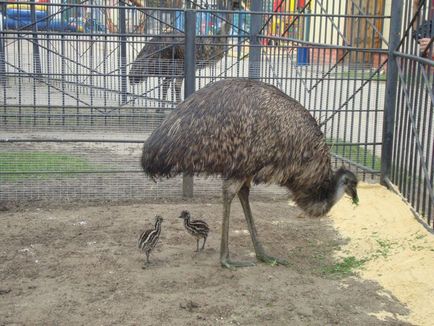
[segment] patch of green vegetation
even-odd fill
[[[344,258],[340,261],[332,265],[327,265],[322,268],[322,273],[324,276],[336,278],[341,278],[353,275],[355,274],[355,270],[363,266],[364,263],[366,263],[367,259],[358,259],[354,256],[350,256]]]
[[[371,254],[367,256],[362,258],[358,258],[351,256],[346,257],[339,261],[332,264],[327,265],[323,265],[321,269],[321,274],[324,276],[334,278],[343,278],[349,276],[354,275],[357,269],[361,268],[366,262],[380,258],[380,257],[385,258],[389,256],[396,243],[389,240],[381,239],[375,239],[376,243],[378,244],[378,248]],[[418,247],[413,250],[419,249]]]
[[[51,152],[33,152],[0,152],[0,177],[4,180],[13,181],[30,178],[48,178],[51,174],[49,173],[57,172],[69,175],[73,173],[89,171],[97,171],[101,169],[101,166],[93,164],[81,157],[70,155]]]
[[[418,232],[416,233],[416,237],[414,237],[418,240],[425,238],[427,235],[425,234],[417,234],[418,233],[420,232]]]
[[[337,155],[345,158],[356,163],[361,165],[372,169],[378,171],[381,169],[381,159],[375,155],[369,150],[363,146],[356,145],[346,142],[339,140],[330,140],[329,138],[328,142],[331,148],[331,152]]]
[[[378,73],[373,76],[372,77],[373,72],[366,71],[354,70],[355,71],[340,72],[336,73],[336,77],[342,79],[352,79],[367,80],[370,78],[375,81],[385,81],[387,80],[387,76],[384,72],[383,74],[378,74]]]
[[[379,246],[375,253],[372,254],[371,258],[374,259],[379,257],[380,256],[384,258],[385,258],[390,255],[390,251],[392,247],[395,243],[392,242],[388,240],[376,239],[376,241]]]
[[[426,249],[426,247],[425,246],[417,245],[411,245],[410,248],[413,251],[421,251]],[[430,250],[434,251],[434,249],[432,249]]]

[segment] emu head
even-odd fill
[[[340,168],[331,178],[320,186],[316,185],[314,188],[302,189],[293,189],[289,188],[293,193],[294,200],[303,211],[312,216],[318,217],[323,216],[330,211],[331,208],[341,199],[344,194],[350,195],[354,203],[358,203],[357,187],[358,181],[356,176],[350,171],[344,168]]]
[[[178,217],[183,219],[186,220],[190,219],[190,213],[188,211],[184,210],[185,211],[182,211],[180,216]]]
[[[353,203],[358,204],[359,198],[358,199],[357,188],[358,180],[354,173],[342,167],[336,171],[335,176],[335,193],[333,202],[335,203],[342,197],[344,193],[348,195],[352,198]]]
[[[161,216],[157,215],[155,218],[155,225],[158,226],[156,225],[161,225],[162,221],[163,223],[163,218]]]
[[[146,59],[144,55],[143,56],[141,51],[135,60],[132,64],[128,76],[130,84],[137,84],[145,80],[146,63]]]

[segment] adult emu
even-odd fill
[[[145,80],[150,76],[163,77],[162,92],[162,98],[165,102],[167,98],[167,91],[172,81],[175,89],[176,101],[178,104],[181,99],[181,88],[184,77],[184,66],[185,50],[184,33],[178,32],[166,32],[151,39],[142,49],[132,64],[129,73],[129,78],[130,84],[137,84]],[[228,33],[230,24],[223,22],[221,29],[216,36],[211,36],[197,39],[195,52],[196,60],[196,69],[202,69],[208,66],[213,65],[223,58],[225,51],[225,44],[228,38],[223,36]]]
[[[171,177],[181,173],[190,174],[221,175],[223,179],[223,217],[220,261],[223,266],[232,267],[251,265],[253,263],[232,262],[229,258],[228,240],[230,205],[236,194],[240,199],[258,260],[270,263],[286,264],[288,262],[267,255],[258,239],[249,203],[249,194],[251,183],[276,183],[289,189],[299,207],[307,213],[314,216],[324,216],[345,192],[357,202],[357,177],[351,172],[342,168],[335,172],[332,171],[329,149],[325,142],[324,137],[316,121],[302,105],[275,87],[259,81],[244,79],[227,79],[210,84],[194,93],[179,105],[150,136],[144,144],[141,163],[145,173],[151,177]]]

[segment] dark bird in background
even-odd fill
[[[150,253],[156,245],[160,236],[161,232],[161,224],[163,220],[163,218],[162,217],[157,215],[155,218],[155,224],[154,229],[151,229],[143,231],[140,236],[138,242],[138,246],[146,255],[146,263],[149,264],[149,257]]]
[[[324,216],[345,193],[357,201],[357,177],[350,171],[343,168],[332,172],[330,152],[323,135],[315,119],[301,104],[275,87],[259,81],[238,78],[223,80],[210,84],[194,93],[179,105],[148,138],[144,144],[141,162],[144,172],[151,177],[172,177],[180,173],[212,175],[221,175],[223,179],[223,216],[220,260],[222,265],[227,267],[248,266],[253,263],[232,262],[229,257],[228,241],[230,208],[233,199],[237,194],[241,203],[258,260],[272,264],[288,264],[285,260],[278,259],[266,254],[258,238],[249,202],[249,195],[251,184],[268,183],[276,183],[289,189],[292,193],[294,201],[305,212],[314,216]]]
[[[200,250],[203,250],[205,245],[206,240],[209,232],[209,228],[208,224],[204,221],[200,220],[191,220],[191,216],[189,212],[187,211],[182,211],[180,216],[178,217],[183,219],[184,221],[184,226],[188,232],[196,238],[197,242],[197,253],[199,250],[199,240],[203,238],[203,244]]]
[[[178,104],[181,99],[181,87],[184,76],[185,41],[184,33],[171,31],[163,33],[151,39],[142,49],[132,64],[129,73],[129,78],[130,84],[137,84],[144,81],[149,77],[154,76],[163,78],[162,89],[162,97],[163,101],[167,101],[167,91],[172,81],[175,89],[176,101]],[[225,50],[225,45],[228,37],[224,37],[229,31],[230,24],[223,22],[220,31],[214,36],[196,38],[196,70],[201,69],[215,64],[224,57]]]

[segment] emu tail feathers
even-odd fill
[[[158,150],[156,151],[150,147],[147,143],[145,143],[142,154],[141,163],[144,172],[155,181],[155,178],[162,177],[168,177],[172,176],[172,164],[168,164],[166,160],[160,155]]]

